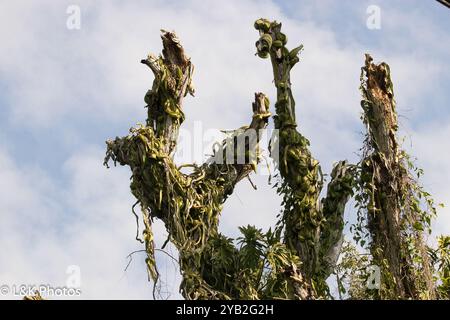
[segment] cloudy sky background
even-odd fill
[[[376,60],[390,63],[405,148],[418,158],[417,164],[426,171],[422,182],[438,202],[450,203],[450,151],[449,147],[450,129],[450,61],[447,56],[450,51],[450,10],[434,1],[285,1],[126,1],[2,1],[0,9],[0,285],[47,284],[56,287],[66,285],[68,265],[78,265],[81,270],[82,298],[151,299],[151,285],[147,282],[143,253],[136,253],[126,272],[127,254],[143,248],[134,238],[136,228],[131,209],[134,200],[129,191],[129,169],[119,167],[108,170],[102,166],[106,139],[127,134],[129,127],[145,120],[143,96],[154,80],[151,72],[138,62],[149,52],[160,53],[159,28],[175,30],[195,65],[196,97],[185,99],[186,122],[183,127],[190,132],[200,120],[203,130],[237,128],[250,122],[253,93],[261,90],[274,99],[270,62],[254,57],[257,34],[252,22],[261,16],[282,21],[290,49],[302,42],[306,48],[292,74],[292,79],[300,130],[311,140],[313,154],[321,161],[325,173],[329,172],[333,162],[343,159],[358,161],[356,153],[361,145],[359,76],[365,53],[370,52]],[[221,222],[221,229],[227,236],[235,236],[239,225],[254,224],[265,229],[272,225],[280,208],[280,200],[267,183],[267,176],[257,175],[252,178],[259,188],[256,192],[247,181],[242,181],[226,203]],[[171,259],[160,253],[158,257],[163,282],[162,297],[179,298],[177,269]],[[81,8],[81,30],[68,30],[66,8],[73,3]],[[381,30],[369,30],[366,25],[368,5],[378,5],[381,9]],[[434,224],[435,234],[450,233],[450,209],[439,210],[439,217]],[[156,238],[160,246],[165,239],[162,226],[157,224]],[[352,220],[352,210],[348,210],[347,219]],[[10,293],[0,298],[16,298]]]

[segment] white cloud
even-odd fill
[[[44,173],[35,173],[36,168],[18,168],[3,150],[0,154],[0,190],[1,194],[2,222],[0,226],[0,240],[3,245],[0,255],[0,276],[3,284],[13,285],[28,284],[48,284],[55,287],[65,286],[67,277],[66,270],[69,265],[77,265],[81,267],[82,298],[151,298],[151,285],[147,282],[142,253],[134,255],[134,261],[125,273],[124,269],[128,262],[126,255],[143,247],[134,240],[136,228],[131,212],[132,199],[124,182],[129,179],[128,170],[106,170],[102,165],[103,151],[96,148],[86,148],[66,161],[65,168],[69,183],[57,189]],[[161,256],[161,269],[169,275],[166,281],[172,293],[172,298],[177,296],[177,286],[176,274],[165,256]],[[157,242],[162,243],[165,232],[160,224],[155,229]]]

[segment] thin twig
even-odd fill
[[[139,218],[134,209],[137,204],[139,204],[139,199],[132,207],[132,212],[135,217],[136,221],[136,240],[140,242],[140,243],[144,243],[144,241],[143,240],[139,238]]]

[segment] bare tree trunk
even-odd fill
[[[429,298],[434,298],[434,291],[430,266],[420,230],[414,234],[415,246],[420,249],[421,266],[420,277],[417,276],[417,266],[408,250],[406,240],[410,225],[419,221],[416,217],[407,212],[410,198],[412,179],[407,169],[405,155],[399,148],[397,140],[397,131],[398,127],[393,88],[389,66],[384,63],[377,65],[373,63],[370,55],[366,55],[365,65],[362,71],[366,78],[362,85],[364,120],[368,130],[368,153],[363,163],[363,173],[371,190],[370,201],[368,208],[368,227],[373,240],[371,248],[374,259],[379,266],[383,268],[384,283],[392,294],[391,298],[419,298],[420,292],[425,290],[430,294]]]

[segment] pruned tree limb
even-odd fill
[[[326,218],[319,203],[319,197],[323,184],[322,172],[319,163],[311,154],[309,150],[309,141],[297,129],[295,105],[291,87],[290,72],[293,67],[299,60],[298,54],[302,51],[302,44],[290,51],[286,48],[287,38],[281,31],[281,23],[271,22],[265,19],[260,19],[255,22],[255,27],[260,33],[260,37],[256,44],[258,55],[263,58],[270,57],[272,65],[275,85],[277,90],[276,113],[274,117],[275,128],[279,130],[279,153],[278,166],[282,180],[278,190],[283,197],[284,209],[282,219],[282,225],[285,231],[284,240],[288,246],[298,254],[302,263],[300,267],[304,280],[303,289],[308,292],[308,299],[327,295],[328,289],[326,281],[330,273],[331,264],[336,262],[341,244],[342,226],[341,221],[345,204],[351,194],[351,185],[345,189],[336,191],[342,180],[341,174],[345,176],[346,163],[342,162],[334,172],[334,182],[330,186],[330,191],[338,193],[325,199]]]
[[[155,77],[151,88],[144,97],[148,110],[146,125],[130,129],[130,135],[107,141],[106,167],[109,161],[129,166],[132,172],[130,188],[141,208],[144,225],[143,238],[147,255],[146,261],[150,278],[157,282],[159,276],[155,259],[155,245],[152,230],[153,219],[159,219],[165,224],[170,240],[179,251],[179,264],[182,275],[181,292],[186,299],[313,299],[331,297],[326,280],[334,270],[339,269],[336,265],[342,246],[345,207],[356,186],[359,193],[355,199],[367,215],[372,261],[366,257],[364,264],[374,262],[382,267],[383,287],[378,297],[384,298],[383,290],[387,290],[390,298],[435,298],[435,289],[422,231],[429,226],[431,214],[420,208],[420,199],[425,199],[432,214],[436,210],[431,199],[415,182],[408,168],[410,164],[397,142],[397,117],[389,68],[385,63],[375,65],[369,55],[362,70],[363,118],[368,130],[365,143],[363,159],[359,165],[352,165],[340,160],[333,168],[325,199],[319,199],[323,184],[323,177],[319,163],[310,152],[308,139],[298,132],[295,105],[291,87],[290,71],[299,60],[301,45],[290,51],[286,48],[287,38],[281,31],[281,23],[259,18],[254,24],[260,36],[256,44],[258,56],[271,59],[277,96],[273,119],[279,137],[271,141],[271,152],[280,173],[276,191],[283,196],[281,217],[274,230],[270,229],[265,233],[253,226],[239,227],[242,236],[234,240],[219,233],[219,219],[224,203],[239,182],[255,170],[260,159],[259,142],[270,117],[268,97],[257,92],[252,107],[253,114],[250,124],[233,131],[225,140],[215,145],[214,154],[202,165],[186,165],[194,168],[190,174],[183,173],[173,159],[180,126],[184,120],[183,99],[188,93],[193,94],[192,78],[194,67],[174,33],[162,30],[163,52],[157,57],[151,54],[141,62],[150,68]],[[358,294],[365,290],[358,286]]]
[[[214,243],[221,237],[218,231],[218,223],[222,205],[233,190],[235,185],[254,170],[259,160],[258,144],[261,130],[265,128],[270,114],[268,110],[269,102],[264,94],[256,93],[252,107],[253,115],[249,126],[235,132],[232,139],[225,140],[212,158],[201,166],[194,166],[194,171],[190,174],[183,174],[173,161],[173,153],[178,136],[179,127],[183,121],[182,100],[187,93],[193,93],[192,82],[193,66],[176,36],[173,32],[162,31],[163,54],[158,57],[151,55],[141,61],[151,69],[155,77],[152,87],[145,96],[148,110],[147,125],[131,129],[131,134],[125,137],[107,141],[106,166],[110,159],[122,165],[129,165],[132,171],[131,191],[140,203],[144,222],[144,240],[148,256],[147,263],[150,278],[157,280],[158,274],[154,257],[155,247],[151,225],[154,218],[161,219],[164,223],[172,241],[180,253],[180,268],[183,274],[182,293],[187,299],[226,298],[230,295],[216,284],[208,282],[207,277],[203,272],[205,261],[214,248]],[[243,140],[243,145],[235,144],[236,140]],[[243,161],[239,161],[241,153],[244,153]]]

